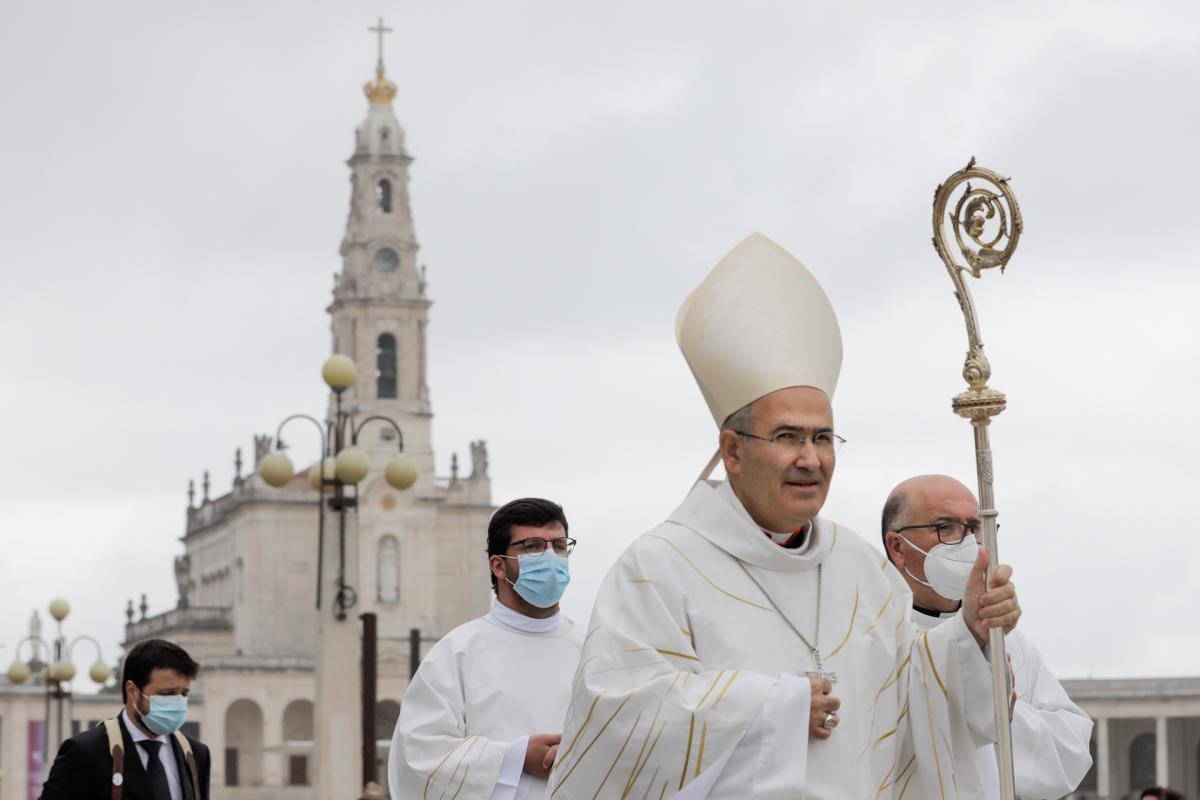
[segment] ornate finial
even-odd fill
[[[141,615],[141,619],[143,622],[146,618],[147,614],[149,608],[147,599],[147,595],[143,593],[141,597],[139,608]]]
[[[383,58],[383,37],[385,33],[393,32],[393,29],[385,27],[381,17],[377,25],[367,30],[378,35],[378,52],[375,79],[366,83],[364,87],[364,92],[372,105],[389,105],[397,93],[396,85],[385,77]]]
[[[210,489],[210,480],[209,471],[205,470],[203,474],[202,489],[203,490],[202,501],[205,503],[209,502],[210,496],[209,497]]]
[[[453,453],[451,461],[451,478],[450,485],[455,487],[458,483],[458,479],[459,469],[457,453]]]
[[[188,486],[188,509],[194,508],[195,486],[194,479],[189,479]]]
[[[29,624],[29,634],[31,638],[37,638],[41,636],[42,626],[39,613],[37,609],[34,609]]]
[[[242,452],[241,448],[237,447],[235,450],[235,457],[234,461],[235,471],[235,484],[240,482],[242,478],[241,472],[243,467]]]
[[[125,610],[125,614],[127,618],[127,624],[132,624],[135,612],[134,607],[133,601],[131,598],[127,600],[127,606]]]

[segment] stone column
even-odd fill
[[[1095,722],[1097,745],[1096,757],[1097,767],[1097,791],[1099,796],[1105,798],[1109,797],[1111,793],[1111,777],[1110,768],[1111,762],[1109,750],[1109,718],[1097,718]]]
[[[1158,716],[1156,720],[1156,784],[1163,786],[1169,785],[1168,753],[1168,744],[1167,723],[1169,719],[1165,716]]]
[[[315,761],[316,796],[322,800],[347,800],[358,796],[362,787],[360,764],[361,741],[359,721],[361,688],[359,662],[360,638],[356,611],[349,609],[344,620],[335,620],[333,587],[338,567],[339,514],[327,512],[326,519],[322,606],[319,613],[316,672],[315,732],[316,736]],[[355,586],[357,575],[357,514],[347,514],[345,535],[347,582]]]

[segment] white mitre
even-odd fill
[[[801,262],[773,241],[756,231],[731,250],[685,300],[676,317],[676,338],[718,426],[731,414],[760,397],[780,389],[798,386],[816,387],[832,398],[840,370],[843,349],[835,312],[820,284]]]

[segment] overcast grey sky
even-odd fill
[[[1014,565],[1025,630],[1060,676],[1196,674],[1200,669],[1200,623],[1192,614],[1200,568],[1193,507],[1200,445],[1195,204],[1200,174],[1200,13],[1194,3],[695,3],[376,2],[12,3],[0,9],[0,340],[6,377],[0,399],[6,455],[0,465],[0,663],[7,664],[32,608],[63,594],[76,606],[67,630],[98,636],[114,658],[126,599],[147,591],[153,614],[172,606],[187,481],[211,468],[216,495],[230,485],[233,451],[292,411],[324,408],[318,367],[330,348],[326,307],[348,204],[348,158],[375,57],[367,27],[381,14],[396,28],[386,52],[413,164],[411,194],[433,299],[429,366],[439,466],[477,437],[489,440],[496,502],[531,493],[561,500],[581,543],[566,609],[586,617],[601,575],[624,546],[676,507],[715,444],[711,421],[672,338],[676,307],[732,244],[759,229],[798,255],[825,285],[842,322],[846,357],[834,407],[845,446],[825,513],[877,542],[878,510],[891,486],[911,473],[948,472],[974,484],[970,428],[950,413],[966,339],[949,280],[928,241],[932,189],[970,157],[1013,177],[1027,229],[1009,270],[973,284],[997,387],[1011,404],[993,427],[1002,558]]]

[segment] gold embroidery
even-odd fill
[[[697,565],[688,558],[678,546],[664,537],[653,534],[646,534],[648,537],[658,539],[664,542],[676,551],[702,579],[719,592],[733,599],[764,611],[771,611],[772,609],[758,604],[730,592],[720,587],[701,571]]]
[[[707,722],[705,721],[702,726],[702,731],[697,758],[695,773],[695,777],[699,777],[702,771],[702,765],[706,740]]]
[[[906,794],[908,786],[916,775],[918,771],[914,770],[905,781],[900,794],[897,800],[903,800],[905,794]]]
[[[458,795],[462,794],[462,787],[466,786],[467,782],[467,774],[470,770],[470,766],[466,766],[468,767],[462,771],[462,782],[458,784],[458,790],[454,794],[450,800],[458,800]]]
[[[849,625],[846,635],[839,645],[826,655],[825,658],[831,658],[839,652],[846,644],[850,639],[853,632],[853,628],[859,606],[860,598],[860,589],[856,583],[856,596]]]
[[[603,626],[598,625],[586,634],[584,641],[585,644],[591,637],[594,634]]]
[[[680,628],[680,631],[686,638],[691,639],[693,635],[692,631],[684,628]]]
[[[624,751],[627,747],[634,733],[640,724],[641,714],[640,712],[635,719],[635,722],[613,761],[593,796],[592,800],[596,800],[599,796],[604,786],[618,762]]]
[[[554,788],[550,795],[553,796],[565,783],[570,777],[608,727],[628,702],[632,695],[626,695],[625,699],[619,704],[617,708],[596,734],[579,756],[568,772]]]
[[[427,778],[423,795],[423,798],[427,798],[429,792],[430,784],[446,762],[458,749],[468,742],[476,738],[473,736],[462,740],[444,756]]]
[[[948,697],[948,692],[946,687],[941,678],[933,658],[928,637],[928,631],[924,635],[925,650],[928,655],[930,666],[937,683],[941,690],[944,696]]]
[[[667,655],[698,662],[701,660],[698,657],[678,652],[662,649],[656,649],[657,652],[663,655]]]
[[[717,675],[708,689],[697,704],[695,709],[699,710],[725,674],[725,670],[721,670]]]
[[[475,736],[470,746],[465,750],[457,763],[454,771],[448,780],[446,788],[443,792],[439,799],[445,797],[446,791],[448,791],[464,762],[466,758],[479,740],[479,736]],[[466,772],[464,770],[463,780],[459,785],[459,791],[460,791],[466,776]],[[469,764],[466,769],[469,770]]]
[[[681,773],[681,777],[679,783],[679,790],[682,790],[684,784],[686,779],[688,765],[689,765],[694,733],[695,712],[693,712],[690,719],[688,740],[685,755],[685,759]]]
[[[641,584],[653,584],[653,580],[645,578],[632,578],[628,579],[628,583]]]
[[[714,702],[712,708],[715,709],[740,673],[740,670],[735,670],[724,686]]]

